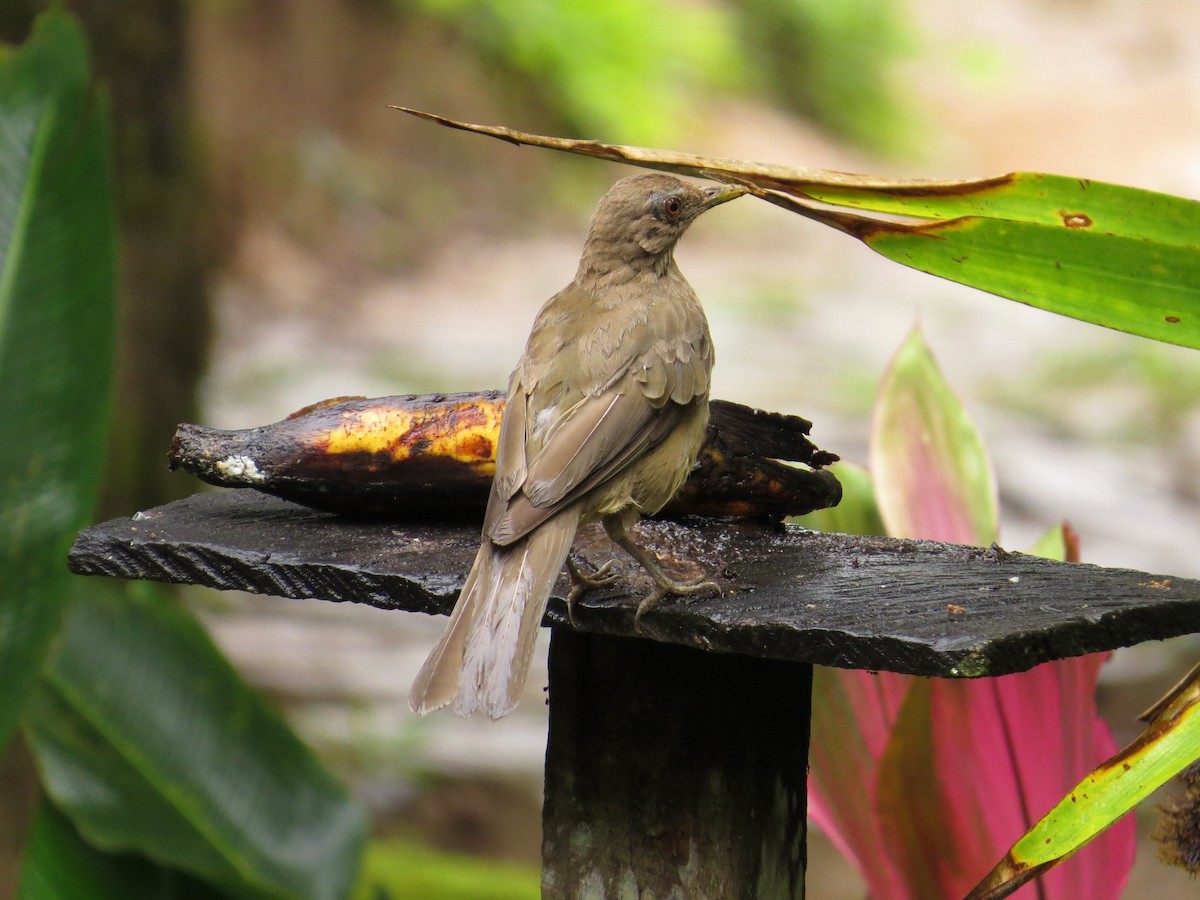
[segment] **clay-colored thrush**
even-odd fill
[[[416,679],[409,702],[421,714],[449,704],[462,716],[481,710],[494,719],[514,709],[526,681],[536,634],[550,595],[580,524],[600,520],[610,538],[634,557],[652,575],[656,588],[639,606],[638,617],[662,596],[718,589],[712,582],[681,582],[668,577],[651,554],[631,540],[625,530],[643,513],[656,513],[675,494],[692,468],[705,432],[713,351],[707,321],[698,299],[673,260],[674,245],[702,212],[745,193],[741,187],[723,186],[702,189],[664,174],[643,174],[617,181],[595,210],[574,281],[545,304],[537,316],[524,353],[511,377],[481,546],[447,626]],[[572,564],[573,594],[611,579],[605,568],[585,576]]]

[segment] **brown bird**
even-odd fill
[[[692,468],[706,429],[713,350],[706,317],[696,295],[676,265],[673,251],[682,234],[702,212],[745,193],[744,188],[728,185],[702,189],[665,174],[642,174],[618,181],[601,200],[593,216],[574,281],[545,304],[537,316],[524,353],[511,376],[497,452],[497,467],[483,526],[482,543],[447,626],[418,675],[409,698],[412,709],[421,714],[449,704],[462,716],[481,710],[495,720],[514,709],[526,681],[537,631],[556,579],[567,560],[574,585],[568,604],[585,589],[612,580],[606,567],[585,576],[567,558],[579,525],[600,520],[610,538],[638,561],[654,579],[656,589],[639,605],[638,618],[663,596],[719,589],[713,582],[679,582],[666,575],[653,555],[632,541],[625,530],[644,513],[655,513],[671,499]]]

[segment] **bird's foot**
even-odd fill
[[[568,571],[572,587],[566,599],[568,618],[573,627],[578,627],[574,613],[575,602],[587,591],[610,584],[619,577],[612,571],[614,560],[609,560],[591,573],[586,573],[581,570],[572,558],[568,557],[567,562]]]
[[[702,579],[689,582],[674,580],[659,568],[648,569],[655,582],[655,589],[639,603],[634,619],[635,632],[640,632],[642,616],[657,605],[665,596],[689,596],[707,592],[715,592],[719,595],[723,589],[716,582]]]
[[[673,578],[663,570],[660,560],[652,553],[631,539],[626,531],[625,524],[619,517],[611,516],[602,520],[609,538],[633,557],[651,577],[655,585],[654,590],[639,603],[634,620],[635,632],[641,632],[641,620],[644,614],[655,606],[667,595],[686,596],[713,591],[719,595],[723,589],[715,582],[702,577],[693,581],[683,581]]]

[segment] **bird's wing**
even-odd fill
[[[553,408],[536,412],[528,408],[530,397],[523,389],[510,394],[509,409],[519,405],[520,429],[513,427],[501,437],[502,453],[516,452],[518,440],[524,440],[523,467],[502,459],[484,526],[485,535],[498,544],[509,544],[590,491],[614,477],[663,442],[694,403],[706,401],[711,354],[706,335],[699,342],[680,340],[666,346],[657,342],[623,369],[622,373],[603,389],[578,399],[564,409]],[[531,434],[529,423],[541,415],[550,419],[543,432]],[[513,480],[518,468],[524,468],[522,483]]]
[[[528,396],[520,381],[519,369],[510,377],[509,392],[497,447],[497,466],[491,493],[493,499],[489,499],[488,520],[491,516],[494,503],[506,503],[520,489],[526,478],[526,427]]]

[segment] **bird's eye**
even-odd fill
[[[681,213],[683,208],[683,204],[681,199],[675,196],[671,196],[664,199],[662,205],[663,211],[668,218],[673,218],[678,217]]]

